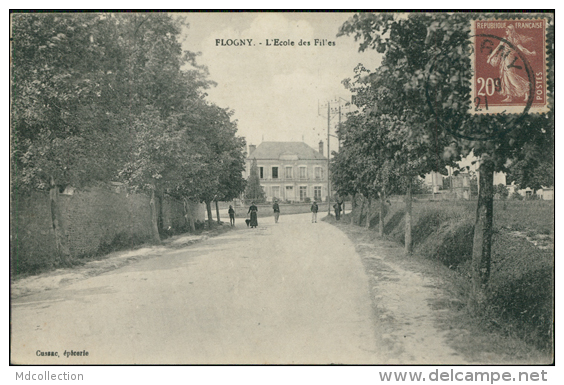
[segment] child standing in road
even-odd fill
[[[279,216],[280,214],[280,210],[279,205],[277,200],[275,200],[273,206],[274,215],[275,223],[278,223]]]
[[[235,212],[232,206],[230,204],[228,212],[229,213],[230,223],[231,226],[234,226],[235,220]]]
[[[314,199],[312,206],[311,205],[312,219],[312,223],[316,223],[317,222],[317,218],[318,206],[316,201]]]

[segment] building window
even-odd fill
[[[294,200],[294,195],[293,186],[286,186],[286,192],[285,199],[290,201],[293,200]]]
[[[272,194],[273,198],[280,198],[280,187],[278,186],[272,186]]]
[[[272,178],[274,179],[278,179],[278,167],[272,167]]]
[[[299,167],[299,178],[302,179],[306,179],[307,177],[307,168],[305,167]]]
[[[259,167],[259,178],[262,179],[264,178],[264,173],[263,175],[264,169],[261,165],[261,167]]]
[[[293,171],[291,166],[289,167],[285,167],[285,178],[288,179],[292,179],[293,177]]]
[[[300,197],[300,201],[304,201],[307,196],[307,186],[300,186],[299,189]]]
[[[321,199],[321,187],[319,186],[314,186],[314,198],[316,201],[320,201]]]
[[[322,168],[320,167],[315,167],[315,179],[317,180],[321,180],[323,175],[322,176],[323,172],[322,174]]]

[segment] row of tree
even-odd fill
[[[334,188],[340,196],[361,194],[369,199],[379,199],[382,207],[388,194],[405,194],[406,211],[405,222],[405,247],[407,252],[412,252],[411,229],[411,186],[416,177],[435,171],[446,173],[446,166],[457,168],[461,159],[471,154],[479,161],[479,191],[473,243],[473,299],[478,300],[482,297],[490,275],[494,186],[493,175],[496,170],[508,173],[508,180],[514,180],[523,187],[540,188],[541,185],[552,186],[554,182],[554,121],[553,112],[520,116],[507,114],[473,115],[468,112],[471,105],[470,23],[472,19],[485,16],[466,13],[409,14],[405,19],[392,14],[358,13],[341,26],[339,35],[353,35],[360,43],[360,50],[373,49],[384,54],[381,66],[372,71],[361,65],[356,67],[354,79],[345,79],[344,84],[353,93],[358,110],[350,114],[338,132],[343,147],[334,157],[331,170]],[[549,16],[542,16],[548,18],[547,48],[548,52],[548,88],[553,91],[554,67],[554,25]],[[380,215],[380,233],[383,229],[383,215]],[[503,19],[504,15],[495,14],[495,19]],[[517,15],[506,15],[513,19]]]
[[[150,195],[154,241],[160,242],[158,203],[165,193],[187,202],[206,202],[211,222],[211,201],[234,199],[244,190],[244,139],[236,136],[237,126],[230,111],[207,102],[205,90],[214,84],[207,77],[206,69],[196,64],[196,53],[183,51],[180,38],[185,21],[176,15],[156,13],[12,13],[11,19],[11,189],[13,198],[38,190],[49,190],[52,216],[59,250],[64,255],[69,255],[61,224],[57,196],[67,186],[79,188],[102,182],[117,181]]]

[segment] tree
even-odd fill
[[[396,17],[392,14],[356,14],[341,27],[340,34],[354,34],[356,39],[361,39],[360,50],[371,48],[385,54],[382,65],[376,73],[386,92],[383,102],[377,103],[375,109],[388,112],[395,120],[396,127],[386,144],[400,149],[396,159],[403,175],[441,168],[440,163],[448,164],[472,152],[480,159],[480,183],[473,243],[472,269],[473,289],[473,303],[479,303],[490,276],[493,208],[493,172],[498,171],[508,171],[508,167],[513,161],[527,159],[532,149],[537,148],[550,152],[550,144],[553,140],[554,125],[551,113],[544,116],[531,114],[520,116],[508,114],[470,115],[470,92],[471,62],[468,54],[470,46],[470,21],[475,18],[531,18],[537,15],[498,14],[492,15],[461,13],[447,14],[443,13],[411,14],[406,18]],[[548,80],[549,90],[553,90],[553,28],[553,19],[548,14]],[[528,167],[518,167],[519,171],[536,167],[529,160]],[[434,150],[435,156],[430,156],[429,150]],[[429,161],[438,163],[433,166]],[[392,108],[386,111],[386,105]]]
[[[197,66],[194,60],[195,53],[183,52],[178,38],[183,21],[173,19],[167,14],[111,14],[110,19],[115,19],[116,31],[116,50],[124,53],[116,65],[115,79],[126,87],[119,93],[130,105],[123,109],[129,135],[127,156],[118,175],[120,179],[132,187],[149,193],[154,243],[159,243],[162,230],[162,219],[163,196],[165,192],[186,193],[186,182],[202,173],[205,165],[202,161],[201,151],[193,131],[187,128],[193,126],[200,118],[204,95],[202,90],[211,84],[205,80],[206,71]]]
[[[332,181],[339,195],[351,194],[349,195],[362,194],[367,200],[366,226],[369,226],[371,217],[370,212],[371,203],[373,198],[379,198],[380,204],[380,234],[383,235],[383,219],[386,212],[384,203],[388,194],[396,191],[399,176],[395,172],[390,162],[385,156],[385,151],[380,145],[382,131],[373,116],[369,113],[363,111],[349,114],[346,121],[337,131],[342,144],[341,150],[332,161]],[[357,98],[357,102],[360,106],[362,98]]]
[[[499,185],[495,186],[495,194],[499,196],[500,199],[505,200],[506,200],[509,195],[509,191],[507,187],[503,184],[497,184]]]
[[[356,103],[374,123],[367,130],[378,130],[378,135],[367,142],[365,146],[372,146],[371,150],[378,158],[387,162],[387,168],[402,178],[397,180],[405,190],[405,249],[408,254],[412,251],[411,229],[412,205],[412,184],[417,176],[423,176],[432,171],[445,172],[445,165],[453,165],[460,155],[452,153],[448,156],[441,156],[452,140],[446,132],[437,129],[426,115],[426,106],[421,102],[422,90],[417,87],[417,75],[414,80],[410,75],[422,72],[430,54],[421,51],[417,48],[424,43],[425,35],[420,32],[425,30],[425,20],[412,17],[406,20],[396,20],[390,14],[357,14],[341,27],[340,34],[356,33],[356,37],[362,37],[361,50],[373,45],[381,52],[386,52],[381,65],[374,73],[359,65],[354,84],[346,80],[345,85],[358,94]],[[383,42],[380,35],[389,33],[389,38]]]
[[[173,189],[182,182],[178,179],[179,174],[178,169],[186,164],[191,158],[191,151],[196,150],[185,145],[185,141],[182,140],[183,132],[178,129],[176,119],[170,118],[165,120],[161,119],[159,111],[153,108],[147,108],[133,123],[131,130],[133,140],[131,144],[132,150],[129,161],[125,163],[119,175],[127,184],[135,189],[147,192],[150,196],[151,221],[152,225],[153,239],[154,243],[160,243],[159,219],[162,214],[156,209],[158,200],[162,209],[162,196],[167,189]]]
[[[536,190],[546,187],[553,187],[555,182],[554,161],[555,148],[554,147],[554,127],[550,127],[548,134],[540,138],[536,138],[541,142],[528,143],[516,153],[516,159],[508,166],[507,179],[508,183],[515,182],[516,185],[523,189],[529,187]],[[552,125],[554,122],[550,112],[547,124]]]
[[[217,220],[220,221],[217,201],[222,200],[231,200],[240,195],[245,188],[245,180],[241,177],[244,169],[244,152],[245,140],[236,136],[237,128],[236,121],[231,120],[233,112],[219,107],[213,104],[206,104],[200,107],[201,114],[197,125],[198,129],[191,134],[198,138],[201,158],[208,165],[204,170],[203,180],[204,188],[199,189],[197,196],[199,200],[206,203],[209,225],[212,226],[211,203],[216,201]]]
[[[254,201],[255,202],[264,202],[265,198],[265,194],[260,183],[260,179],[258,174],[258,170],[257,163],[256,159],[253,159],[251,163],[250,173],[247,181],[247,185],[245,191],[245,199]]]
[[[195,62],[196,54],[183,51],[178,38],[184,21],[164,13],[47,14],[29,13],[12,15],[12,96],[11,142],[12,192],[20,195],[36,189],[50,190],[51,211],[59,252],[65,257],[69,255],[57,198],[59,191],[70,185],[79,188],[93,183],[121,180],[134,189],[147,192],[150,196],[154,241],[160,242],[162,199],[164,192],[193,198],[217,189],[221,162],[236,163],[234,154],[242,152],[240,143],[232,140],[219,152],[207,143],[211,140],[203,135],[208,126],[218,126],[218,119],[209,112],[219,109],[206,104],[203,90],[214,83],[207,80],[207,71]],[[227,185],[236,172],[232,171],[225,176]],[[219,154],[230,152],[232,158],[222,158]],[[232,137],[237,129],[234,125],[228,132]]]
[[[221,123],[219,135],[215,138],[221,141],[217,146],[218,159],[220,166],[217,193],[215,199],[216,203],[217,221],[220,222],[219,214],[218,201],[230,201],[241,195],[245,188],[246,182],[241,173],[245,170],[245,164],[244,151],[246,144],[245,140],[236,136],[235,134],[237,130],[236,122],[231,121],[232,112],[227,110],[219,109],[218,111]]]
[[[105,85],[106,63],[99,59],[104,56],[106,42],[102,18],[96,14],[50,14],[28,13],[12,15],[11,70],[11,135],[12,193],[15,200],[33,190],[49,190],[53,226],[58,250],[63,262],[67,260],[69,252],[58,202],[58,194],[68,185],[79,187],[99,181],[107,181],[115,175],[123,153],[124,133],[117,124],[109,124],[108,117],[111,113],[106,109],[102,96]]]

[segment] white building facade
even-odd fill
[[[326,201],[327,195],[327,180],[328,176],[327,167],[327,159],[323,154],[323,143],[320,142],[319,152],[302,142],[263,142],[257,147],[249,145],[249,153],[246,162],[246,171],[245,178],[248,177],[253,159],[256,159],[260,181],[268,201],[278,200],[292,202],[304,202],[308,200]]]

